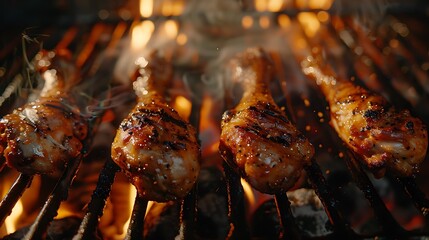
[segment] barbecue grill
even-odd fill
[[[141,0],[141,12],[137,1],[98,1],[88,4],[75,1],[12,3],[2,15],[2,39],[0,43],[0,111],[3,116],[24,103],[38,87],[31,70],[31,61],[40,49],[70,49],[77,66],[82,69],[82,92],[104,97],[96,101],[98,105],[91,106],[98,126],[93,143],[89,144],[78,158],[69,163],[63,175],[58,179],[22,174],[6,167],[0,175],[2,200],[0,204],[1,236],[5,239],[122,239],[141,239],[143,235],[149,239],[288,239],[371,238],[424,239],[429,237],[427,220],[429,204],[426,194],[429,188],[425,179],[429,173],[427,161],[422,164],[418,175],[406,178],[389,174],[377,180],[344,145],[329,124],[329,110],[323,96],[301,70],[300,63],[314,48],[321,49],[326,61],[338,75],[381,94],[399,108],[407,108],[428,126],[429,118],[427,108],[429,89],[429,51],[427,27],[429,23],[429,5],[423,1],[357,2],[333,1],[260,1],[256,0],[199,2],[195,1],[155,1]],[[117,165],[110,158],[110,146],[116,128],[135,102],[129,87],[134,60],[149,53],[156,48],[173,62],[175,74],[172,88],[168,90],[170,104],[198,130],[202,148],[203,168],[196,186],[184,200],[165,204],[149,203],[136,195]],[[241,50],[259,45],[268,51],[277,72],[270,86],[274,99],[316,148],[316,153],[294,190],[270,196],[256,192],[221,159],[217,149],[219,139],[221,114],[239,101],[239,93],[223,69],[225,60]],[[53,22],[41,17],[41,12],[57,20]],[[22,11],[30,14],[20,17],[13,13]],[[98,86],[88,88],[85,81]]]

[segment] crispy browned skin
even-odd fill
[[[249,49],[232,59],[230,64],[232,80],[240,82],[245,89],[244,95],[239,103],[235,108],[224,113],[222,121],[222,130],[220,138],[220,151],[222,156],[233,168],[238,169],[242,176],[256,189],[264,193],[274,194],[280,191],[284,192],[291,188],[299,177],[304,166],[309,163],[314,153],[314,149],[305,137],[291,123],[280,108],[276,105],[269,92],[267,84],[271,77],[272,65],[262,49]]]
[[[8,166],[15,168],[22,173],[31,174],[43,174],[53,176],[59,176],[65,168],[69,160],[78,156],[81,152],[83,146],[82,141],[86,138],[88,130],[88,123],[80,114],[78,108],[73,105],[73,99],[68,95],[64,80],[65,75],[70,74],[69,70],[74,70],[73,66],[69,62],[66,56],[54,56],[52,52],[41,51],[36,58],[36,67],[41,73],[45,81],[45,85],[39,97],[36,101],[29,103],[5,116],[0,121],[0,149],[1,157],[5,159]],[[70,69],[65,69],[61,67],[72,68]],[[73,81],[73,79],[68,79],[68,81]]]
[[[326,66],[322,66],[319,60],[313,57],[309,57],[301,63],[304,73],[314,79],[324,94],[330,106],[331,118],[331,124],[341,138],[348,146],[352,150],[360,156],[369,169],[373,170],[377,177],[381,177],[384,175],[386,168],[390,169],[396,174],[402,176],[409,176],[417,172],[419,164],[424,160],[428,143],[426,127],[420,119],[411,116],[409,110],[403,110],[399,111],[389,104],[382,96],[372,93],[361,87],[357,86],[349,81],[337,79],[331,70]]]
[[[134,88],[138,96],[138,103],[121,124],[112,145],[112,158],[123,170],[137,189],[139,195],[148,200],[163,202],[183,198],[192,188],[198,176],[200,168],[200,151],[195,129],[188,123],[181,119],[177,112],[166,103],[162,95],[163,82],[170,80],[172,70],[170,65],[160,59],[152,59],[148,66],[142,66],[137,70]]]

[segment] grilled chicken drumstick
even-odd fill
[[[390,169],[396,174],[400,176],[410,176],[418,171],[419,164],[424,160],[428,144],[427,131],[425,126],[420,119],[411,116],[409,110],[404,110],[398,111],[392,106],[381,96],[370,92],[363,88],[356,85],[349,81],[336,78],[332,70],[326,66],[322,66],[319,58],[311,56],[301,62],[303,71],[306,75],[315,80],[325,96],[330,106],[331,118],[331,124],[339,136],[348,146],[352,150],[361,158],[369,169],[378,177],[384,176],[386,169]]]
[[[305,137],[292,125],[283,112],[275,103],[271,96],[267,85],[272,75],[272,65],[264,52],[257,48],[252,48],[237,56],[230,61],[231,76],[233,81],[241,83],[244,89],[244,94],[240,102],[235,108],[224,113],[221,124],[222,130],[220,138],[220,151],[222,156],[233,168],[238,170],[245,179],[256,189],[264,193],[272,194],[286,191],[293,186],[299,177],[304,166],[309,164],[315,150]]]
[[[19,171],[26,174],[41,174],[53,176],[60,176],[69,160],[78,156],[81,152],[83,144],[82,141],[86,138],[88,130],[88,123],[81,115],[78,108],[73,104],[73,99],[68,93],[70,88],[77,78],[76,68],[69,62],[71,55],[63,51],[57,53],[45,51],[41,51],[36,57],[35,67],[41,74],[45,81],[44,86],[37,100],[31,102],[3,117],[0,121],[0,150],[1,156],[6,162],[8,166],[16,168]]]
[[[200,152],[195,129],[188,123],[181,119],[177,112],[166,103],[162,95],[167,83],[172,77],[171,65],[162,59],[155,57],[153,53],[149,63],[141,59],[139,66],[134,77],[134,89],[138,97],[138,103],[121,124],[112,145],[112,158],[125,172],[137,189],[138,195],[147,200],[162,202],[184,198],[191,189],[196,181],[200,168]]]

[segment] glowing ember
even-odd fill
[[[283,6],[284,1],[282,0],[272,0],[268,1],[267,7],[268,11],[275,12],[277,12],[281,10]]]
[[[253,25],[253,18],[250,16],[244,16],[242,19],[242,24],[243,28],[247,29],[252,27]]]
[[[187,43],[188,39],[187,35],[183,33],[181,33],[177,36],[176,41],[179,45],[185,45]]]
[[[176,21],[174,20],[167,20],[164,24],[164,29],[167,37],[171,39],[177,38],[176,37],[178,33],[178,25]]]
[[[267,7],[267,1],[265,0],[255,0],[255,8],[256,10],[261,12],[266,11]]]
[[[290,17],[285,14],[282,14],[278,16],[278,22],[281,28],[286,28],[290,27],[291,23]]]
[[[131,48],[134,50],[140,50],[144,48],[144,47],[149,41],[155,28],[154,24],[151,21],[147,20],[139,24],[134,26],[132,30],[131,43]]]
[[[308,7],[312,9],[319,9],[328,10],[331,6],[333,2],[333,0],[309,0],[308,3]]]
[[[162,5],[161,11],[163,16],[169,16],[173,15],[173,5],[171,1],[164,1]]]
[[[324,11],[321,11],[317,13],[317,17],[319,21],[325,23],[323,22],[328,22],[330,18],[330,16],[328,12]]]
[[[142,17],[146,17],[146,18],[151,16],[153,12],[153,0],[141,0],[140,3],[140,13]]]
[[[303,13],[299,13],[297,17],[299,22],[300,22],[304,29],[305,34],[309,37],[314,37],[320,28],[320,23],[315,13],[309,12],[301,12]]]
[[[173,0],[172,7],[173,5],[172,10],[172,15],[174,16],[178,16],[182,14],[184,9],[184,2],[182,0],[178,1],[180,0],[175,0],[174,2]]]
[[[268,16],[261,16],[259,20],[259,25],[260,23],[261,28],[265,28],[265,29],[269,27],[270,25],[270,20]]]

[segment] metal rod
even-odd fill
[[[18,178],[17,178],[7,194],[2,200],[0,203],[0,226],[3,225],[4,221],[5,220],[7,216],[9,216],[13,208],[18,200],[22,195],[25,191],[31,184],[33,177],[32,175],[20,174]]]
[[[280,223],[282,227],[282,232],[280,237],[279,235],[279,239],[302,239],[297,225],[295,219],[293,215],[290,207],[290,203],[288,198],[286,192],[281,192],[283,193],[279,193],[275,194],[275,201],[278,213],[280,217]]]
[[[181,203],[179,234],[181,236],[185,239],[191,239],[195,238],[195,233],[197,214],[197,193],[196,186],[194,186]],[[201,109],[202,105],[201,101],[202,97],[199,93],[200,89],[204,87],[200,79],[192,85],[193,89],[189,89],[193,94],[191,99],[192,103],[191,112],[189,118],[189,122],[196,130],[197,137],[199,135],[200,117]],[[200,75],[197,76],[200,77]]]
[[[386,236],[397,237],[404,236],[406,232],[397,222],[393,217],[378,194],[370,180],[364,171],[358,160],[354,157],[352,153],[348,151],[348,156],[350,157],[345,157],[346,162],[355,181],[358,186],[362,191],[372,207],[379,222],[383,229]]]
[[[127,240],[143,239],[144,223],[144,219],[148,202],[148,201],[144,199],[138,194],[137,195],[135,199],[135,200],[133,209],[130,221],[126,235],[124,239]]]
[[[396,60],[390,56],[386,56],[382,54],[380,47],[376,45],[373,41],[371,41],[362,28],[356,21],[352,21],[350,18],[346,18],[345,22],[349,29],[353,30],[356,36],[358,37],[360,44],[369,57],[373,59],[379,69],[386,75],[390,75],[390,79],[394,78],[401,82],[403,82],[415,89],[419,97],[422,98],[420,101],[426,100],[423,98],[425,93],[423,88],[414,75],[410,75],[406,76],[401,70],[401,68]]]
[[[310,165],[305,167],[306,172],[311,184],[317,195],[321,201],[328,216],[330,222],[334,229],[335,235],[338,237],[342,236],[348,239],[356,239],[357,236],[346,221],[338,210],[340,208],[339,203],[337,199],[333,197],[332,192],[327,183],[322,173],[320,168],[313,158]]]
[[[411,199],[416,208],[420,210],[423,215],[427,218],[429,217],[429,201],[426,197],[426,196],[418,187],[414,177],[402,178],[398,177],[394,177],[393,179],[403,186],[406,192]]]
[[[351,61],[355,61],[360,63],[359,67],[370,68],[368,72],[375,73],[377,77],[378,82],[383,85],[383,92],[388,95],[393,104],[403,106],[408,109],[412,109],[411,105],[404,97],[404,96],[397,92],[393,86],[389,78],[374,64],[368,65],[368,61],[365,61],[365,57],[369,59],[369,57],[363,54],[356,54],[358,46],[350,32],[346,29],[341,27],[334,27],[337,26],[343,26],[344,24],[341,19],[337,17],[332,17],[333,21],[328,26],[328,30],[332,31],[332,35],[336,37],[338,41],[342,43],[345,47],[351,50],[350,52],[355,53],[354,57],[351,57]],[[347,38],[348,40],[345,39],[345,37],[339,37],[341,36],[349,36],[352,38]],[[359,69],[355,69],[357,73],[363,71]],[[339,22],[342,24],[333,24],[333,22]],[[369,75],[367,79],[373,79]],[[357,66],[355,63],[355,68]],[[353,40],[353,42],[349,41]]]
[[[100,173],[96,188],[93,192],[91,199],[88,205],[88,210],[82,221],[78,231],[72,240],[89,239],[92,235],[93,237],[98,225],[99,219],[103,214],[104,206],[105,208],[106,201],[110,194],[111,188],[116,174],[120,168],[110,159],[108,159]]]
[[[239,175],[224,161],[223,166],[225,174],[227,187],[228,203],[228,216],[230,224],[229,232],[226,239],[250,239],[250,233],[248,227],[246,223],[244,203],[244,191],[241,184],[241,179]]]
[[[81,162],[82,158],[82,154],[69,162],[64,173],[55,187],[52,194],[49,197],[36,219],[23,239],[27,240],[34,239],[43,239],[46,234],[47,228],[49,224],[57,214],[58,209],[60,205],[61,201],[67,199],[68,193],[69,188]]]

